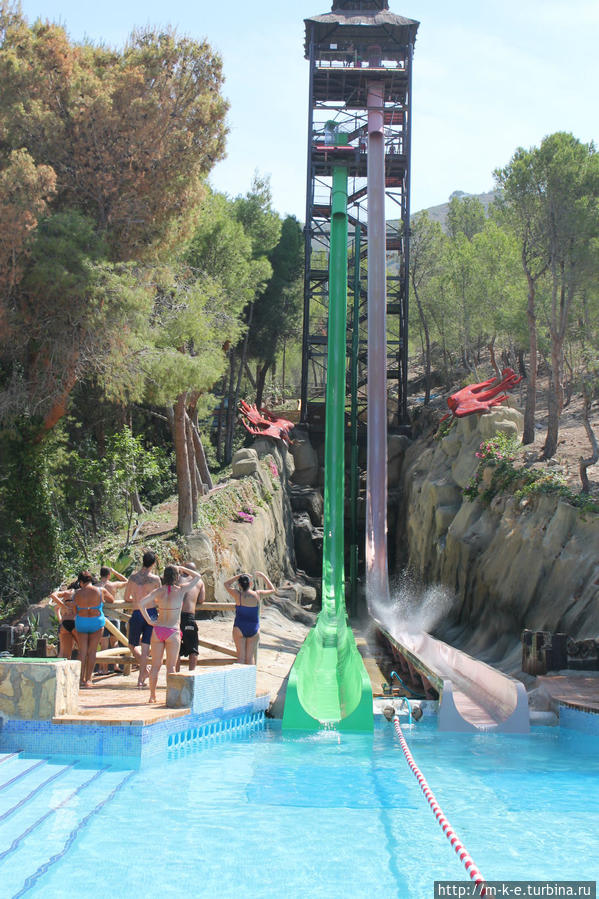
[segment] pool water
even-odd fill
[[[276,723],[241,736],[224,736],[192,749],[173,751],[168,759],[133,770],[123,766],[18,756],[0,761],[0,896],[85,897],[89,899],[127,894],[132,896],[271,897],[369,897],[430,899],[434,880],[465,880],[466,873],[434,818],[404,757],[392,726],[383,721],[372,736],[342,735],[329,731],[303,736],[284,735]],[[448,818],[487,880],[599,880],[599,739],[565,729],[535,729],[530,736],[439,734],[433,721],[402,727],[414,757]]]

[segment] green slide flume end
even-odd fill
[[[322,611],[299,652],[289,677],[283,720],[284,729],[315,730],[328,725],[340,730],[373,731],[372,691],[370,681],[347,620],[344,571],[344,492],[347,283],[348,273],[347,170],[346,166],[334,166],[333,175],[329,270],[329,304],[326,406],[324,516],[322,599]]]

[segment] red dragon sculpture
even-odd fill
[[[477,384],[468,385],[450,396],[447,401],[450,412],[446,414],[442,420],[447,419],[450,414],[456,417],[462,417],[476,413],[489,411],[491,407],[501,404],[509,397],[505,391],[512,390],[522,379],[510,367],[503,369],[501,379],[497,376]]]

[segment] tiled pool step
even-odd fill
[[[83,767],[77,762],[57,764],[47,758],[31,765],[31,760],[18,756],[7,763],[8,772],[11,776],[0,789],[0,879],[3,897],[18,897],[26,895],[44,873],[64,856],[88,821],[111,800],[133,774],[133,772],[114,769],[107,765],[97,770]]]
[[[15,757],[18,756],[18,753],[13,752],[11,753],[0,753],[0,765],[5,762],[6,762]]]
[[[8,788],[24,777],[30,772],[39,768],[47,762],[47,759],[38,760],[38,761],[20,759],[17,755],[13,764],[4,769],[4,773],[13,775],[7,779],[0,782],[0,792]]]
[[[263,729],[265,725],[264,712],[252,712],[216,721],[203,725],[193,726],[170,735],[168,741],[169,758],[172,750],[181,749],[194,746],[206,741],[227,736],[234,736],[242,731],[247,732],[254,729]]]

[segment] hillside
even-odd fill
[[[491,191],[480,194],[470,194],[456,189],[450,196],[446,202],[435,206],[430,207],[425,210],[433,221],[438,221],[444,229],[450,202],[453,198],[464,199],[468,197],[472,197],[478,200],[484,207],[486,211],[497,195],[497,191]]]
[[[418,211],[425,211],[433,221],[438,221],[444,229],[446,221],[450,202],[453,198],[463,199],[469,197],[473,197],[481,202],[486,212],[496,196],[496,191],[490,191],[480,194],[470,194],[456,189],[450,196],[447,201],[438,205],[432,206],[424,210],[417,210],[412,213],[412,218]],[[322,237],[314,237],[312,243],[312,252],[323,251]],[[395,229],[399,224],[399,219],[388,219],[388,226]],[[324,224],[322,229],[324,233],[328,233],[326,224]]]

